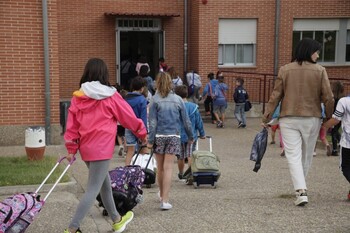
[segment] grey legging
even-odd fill
[[[80,227],[81,222],[88,213],[90,209],[93,205],[97,197],[98,193],[100,193],[102,201],[112,221],[116,221],[119,217],[119,213],[117,212],[113,197],[109,174],[108,172],[110,160],[102,160],[98,161],[85,162],[89,170],[87,189],[79,203],[75,214],[68,228],[77,229]]]

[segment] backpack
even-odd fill
[[[34,193],[22,193],[20,194],[16,194],[12,196],[5,199],[4,201],[0,202],[0,233],[9,232],[13,232],[20,233],[25,232],[26,228],[33,222],[34,218],[41,209],[44,203],[43,201],[40,201],[40,196],[34,196]]]
[[[129,187],[133,186],[141,190],[145,177],[145,175],[140,166],[135,166],[129,165],[131,166],[119,167],[118,167],[110,171],[109,170],[109,174],[111,179],[111,185],[113,190],[119,191],[124,193],[128,193],[128,191]]]
[[[192,72],[192,84],[188,86],[188,96],[192,96],[194,93],[195,86],[194,83],[194,72]]]
[[[194,151],[193,154],[191,167],[192,173],[201,172],[214,172],[219,171],[219,165],[220,161],[218,157],[216,155],[209,151]]]

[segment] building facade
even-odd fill
[[[151,67],[152,77],[157,71],[158,57],[164,57],[169,66],[174,66],[181,77],[185,70],[196,70],[205,82],[208,73],[223,69],[227,76],[233,76],[231,72],[239,72],[275,74],[280,66],[290,61],[293,47],[297,41],[304,37],[314,38],[322,44],[320,63],[325,66],[330,78],[350,79],[350,2],[346,0],[323,1],[319,0],[306,1],[298,0],[291,1],[279,0],[166,0],[162,1],[112,0],[91,1],[87,0],[47,0],[49,51],[49,88],[45,88],[45,68],[44,64],[43,1],[37,0],[1,0],[0,5],[0,101],[0,145],[24,145],[24,129],[33,125],[45,125],[49,132],[51,144],[59,143],[62,128],[60,124],[60,102],[70,100],[73,91],[79,88],[79,83],[86,61],[93,56],[104,59],[109,67],[111,83],[122,82],[122,61],[127,58],[135,61],[140,54],[145,55]],[[249,90],[254,95],[256,86],[250,85]],[[49,104],[44,100],[49,98]]]

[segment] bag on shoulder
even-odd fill
[[[252,105],[250,101],[248,100],[246,101],[245,102],[245,112],[248,112],[252,107]]]

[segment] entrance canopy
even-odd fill
[[[104,12],[105,16],[117,17],[130,18],[162,18],[179,17],[180,15],[181,14],[173,13],[139,13],[121,12]]]

